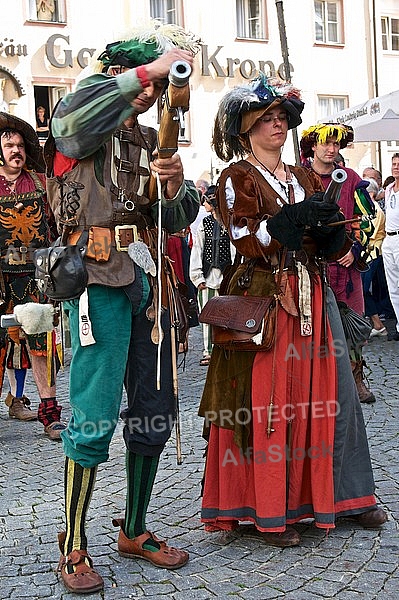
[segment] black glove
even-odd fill
[[[305,229],[305,226],[296,226],[287,218],[287,214],[283,210],[267,220],[267,228],[270,235],[284,246],[285,246],[290,250],[299,250],[302,246],[302,240]]]
[[[327,220],[326,224],[320,226],[312,227],[307,231],[312,238],[312,239],[316,241],[318,247],[326,258],[328,258],[338,252],[344,246],[346,239],[346,232],[345,225],[328,226],[328,223],[334,223],[340,221],[344,221],[345,219],[344,215],[339,211]]]
[[[338,204],[327,204],[322,201],[324,194],[320,192],[299,203],[290,205],[284,205],[279,213],[268,219],[267,224],[268,231],[273,238],[276,239],[290,250],[299,250],[302,246],[302,239],[306,225],[312,226],[316,227],[319,223],[325,223],[335,215],[339,210]]]
[[[304,201],[290,205],[286,205],[281,209],[287,211],[287,216],[296,226],[316,226],[320,223],[325,223],[334,215],[339,211],[339,206],[335,203],[330,204],[322,201],[324,194],[319,192]]]

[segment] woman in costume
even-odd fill
[[[338,516],[353,516],[364,526],[380,526],[386,519],[386,513],[376,506],[373,478],[364,423],[351,372],[350,363],[336,302],[322,275],[325,259],[340,250],[345,241],[344,226],[329,227],[327,223],[343,220],[337,204],[324,201],[323,187],[317,175],[307,169],[285,165],[280,155],[289,130],[300,125],[303,104],[293,86],[274,84],[262,76],[249,84],[232,89],[221,101],[214,128],[213,145],[219,159],[228,162],[235,156],[244,159],[230,165],[220,176],[217,195],[220,216],[242,261],[236,261],[230,280],[223,285],[229,295],[277,296],[275,337],[270,350],[262,349],[258,335],[252,351],[227,350],[214,346],[199,412],[205,419],[204,434],[208,442],[202,505],[202,519],[208,531],[233,530],[243,521],[251,521],[269,544],[283,547],[300,544],[300,536],[292,525],[306,518],[313,518],[317,527],[332,529]]]

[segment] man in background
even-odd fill
[[[195,184],[200,196],[200,203],[201,205],[196,218],[194,222],[190,224],[189,248],[191,248],[194,242],[194,238],[197,232],[199,224],[200,224],[205,216],[207,216],[207,212],[204,206],[204,195],[207,193],[210,183],[203,179],[199,179]]]
[[[341,188],[338,204],[346,219],[354,222],[346,224],[348,237],[352,240],[352,244],[345,255],[335,261],[330,262],[328,266],[329,282],[338,301],[344,302],[360,315],[364,315],[364,301],[361,274],[357,266],[357,262],[363,249],[367,244],[373,229],[369,221],[359,224],[357,214],[368,213],[374,217],[374,207],[366,189],[368,182],[363,182],[355,171],[346,167],[342,167],[348,176]],[[332,173],[337,168],[336,157],[340,150],[346,147],[348,143],[353,141],[353,129],[349,126],[327,123],[309,127],[303,134],[300,142],[303,162],[310,161],[311,169],[319,175],[326,190],[332,179]],[[362,355],[362,349],[358,348],[351,353],[352,370],[359,396],[360,402],[367,403],[375,402],[375,397],[365,384],[363,368],[365,364]]]
[[[382,184],[382,175],[380,171],[371,166],[372,167],[366,167],[363,171],[362,177],[366,180],[370,179],[374,179],[377,183],[379,187],[379,190],[374,200],[379,204],[381,208],[385,211],[385,191]]]
[[[33,249],[48,246],[57,231],[51,231],[51,220],[46,197],[43,158],[38,138],[33,128],[23,120],[6,113],[0,113],[0,223],[2,292],[4,312],[12,313],[16,306],[31,302],[46,303],[47,299],[39,292],[35,279],[35,269],[32,260]],[[10,389],[5,401],[11,418],[24,421],[39,420],[44,427],[44,432],[51,440],[58,440],[65,425],[60,421],[61,409],[56,400],[55,378],[57,357],[53,350],[53,344],[47,342],[56,333],[27,335],[18,327],[13,327],[3,336],[1,354],[1,383],[6,368]],[[24,394],[25,376],[30,366],[40,397],[38,413],[31,411],[30,401]],[[48,381],[48,352],[52,366],[53,381]]]

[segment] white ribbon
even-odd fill
[[[92,332],[92,325],[89,316],[89,312],[88,293],[86,288],[79,300],[79,334],[80,342],[81,346],[88,346],[96,343],[95,339]]]
[[[163,336],[160,333],[162,329],[161,325],[162,309],[162,209],[162,191],[159,173],[156,173],[158,203],[157,236],[157,269],[158,267],[157,277],[158,301],[157,306],[158,310],[157,321],[160,335],[159,336],[157,348],[157,371],[156,378],[157,390],[161,390],[161,349]]]
[[[309,273],[304,265],[299,260],[296,264],[299,282],[299,306],[301,326],[301,336],[308,336],[312,335],[312,323],[311,300],[311,289]]]

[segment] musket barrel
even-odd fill
[[[165,99],[161,116],[157,139],[157,145],[158,155],[162,158],[169,158],[177,151],[178,147],[179,130],[184,128],[183,113],[189,109],[190,88],[189,87],[189,78],[192,72],[192,68],[188,62],[181,60],[173,62],[170,68],[168,79],[169,79],[169,84],[165,92]],[[155,176],[152,173],[149,183],[149,198],[154,201],[157,197],[157,189]]]
[[[341,169],[335,169],[331,175],[332,180],[326,190],[324,196],[323,201],[329,203],[337,203],[339,199],[342,185],[347,179],[347,174],[345,170]]]
[[[180,60],[182,61],[175,61],[171,66],[169,74],[169,82],[177,87],[184,87],[188,83],[192,70],[190,65],[186,61]]]

